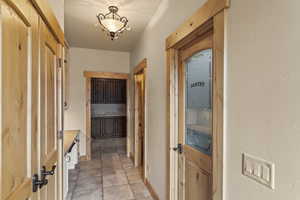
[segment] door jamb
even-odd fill
[[[213,150],[213,155],[212,162],[213,167],[212,180],[212,200],[223,200],[223,115],[223,96],[224,68],[225,38],[226,8],[229,8],[229,0],[208,0],[199,10],[166,39],[166,52],[167,80],[167,113],[166,117],[167,123],[167,132],[169,135],[169,140],[167,145],[168,149],[168,170],[169,168],[168,181],[169,191],[167,195],[167,199],[174,200],[178,200],[178,189],[177,184],[178,164],[177,166],[178,155],[171,149],[177,146],[178,142],[177,134],[178,132],[177,121],[178,107],[177,103],[178,93],[177,82],[178,52],[182,47],[191,42],[208,31],[212,29],[214,33],[213,40],[213,51],[214,57],[213,62],[215,71],[213,73],[215,80],[213,95]]]
[[[147,127],[148,127],[147,120],[147,83],[147,60],[145,57],[133,70],[133,83],[134,81],[133,92],[134,96],[133,100],[134,113],[133,111],[134,119],[134,123],[133,130],[134,136],[136,135],[135,124],[136,120],[135,122],[136,115],[135,117],[135,98],[136,92],[135,90],[136,82],[134,78],[134,75],[136,75],[142,72],[144,75],[144,79],[145,84],[144,91],[144,144],[142,148],[144,149],[143,154],[144,152],[143,159],[144,157],[143,170],[143,179],[145,180],[147,177],[147,154],[147,138],[148,134]],[[135,138],[133,141],[133,145],[136,147],[137,146]],[[136,154],[136,148],[134,154]],[[134,162],[135,160],[135,155],[134,157]],[[135,161],[134,164],[136,165]]]
[[[89,71],[84,71],[84,76],[86,80],[85,91],[86,94],[85,99],[85,126],[86,152],[86,156],[82,159],[87,160],[91,160],[91,79],[93,78],[114,79],[119,79],[126,80],[127,89],[126,93],[127,97],[127,103],[126,107],[127,111],[127,119],[130,119],[130,114],[129,110],[130,106],[130,91],[129,74],[127,73],[102,72]],[[130,120],[127,120],[127,139],[128,141],[130,130]]]

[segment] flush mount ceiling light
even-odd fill
[[[118,39],[121,34],[126,30],[130,31],[130,27],[128,25],[128,20],[126,17],[122,17],[117,13],[119,9],[115,6],[109,6],[109,8],[108,8],[110,12],[106,14],[99,13],[97,16],[98,20],[103,31],[107,32],[107,35],[112,39],[110,40],[114,40]]]

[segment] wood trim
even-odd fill
[[[69,43],[65,38],[64,44],[65,48],[70,49],[70,47]]]
[[[210,19],[218,13],[224,9],[229,7],[229,0],[208,0],[202,7],[198,9],[194,15],[192,16],[185,22],[174,32],[166,39],[166,49],[172,48],[173,47],[178,43],[183,40],[198,29]]]
[[[159,200],[159,197],[151,184],[146,177],[144,180],[145,185],[149,191],[151,195],[154,200]]]
[[[167,168],[169,171],[167,174],[167,199],[171,200],[175,199],[176,193],[175,189],[178,186],[173,184],[178,178],[177,173],[178,175],[178,166],[170,163],[177,163],[178,156],[176,152],[175,152],[170,149],[176,146],[174,141],[175,139],[171,137],[171,133],[175,133],[176,130],[174,128],[177,121],[175,117],[179,115],[173,115],[177,112],[175,100],[177,98],[177,94],[175,92],[175,72],[176,66],[175,60],[177,60],[177,52],[173,49],[169,49],[166,53],[166,74],[167,78],[166,79],[167,99],[166,116],[167,122],[166,131],[169,135],[166,144],[168,149],[167,151]]]
[[[207,35],[203,35],[205,36],[198,38],[200,39],[200,42],[198,42],[199,40],[197,39],[198,40],[194,43],[190,43],[192,44],[190,46],[186,48],[181,50],[180,53],[180,60],[183,61],[185,60],[197,52],[200,52],[198,51],[203,50],[211,48],[213,46],[213,42],[212,38],[213,33],[212,32],[208,32],[208,37]]]
[[[213,142],[213,189],[213,200],[219,200],[223,199],[223,139],[224,141],[223,123],[224,119],[223,118],[223,109],[224,77],[224,66],[225,32],[225,20],[226,10],[217,14],[214,18],[214,26],[213,51],[214,59],[213,57],[214,69],[213,75],[215,78],[214,82],[213,95]]]
[[[60,44],[64,45],[64,33],[58,22],[58,21],[53,12],[47,0],[29,0],[35,8],[38,13],[42,18],[45,23],[51,31],[52,33]],[[9,0],[5,0],[20,16],[26,25],[30,26],[28,19],[30,19],[30,13],[29,9],[24,9],[24,5],[28,2],[21,1]]]
[[[129,154],[129,157],[134,164],[134,157],[131,151]]]
[[[147,60],[145,57],[133,70],[133,74],[135,74],[139,73],[147,67]]]
[[[130,85],[128,79],[129,81],[129,75],[128,73],[124,73],[104,72],[86,71],[85,70],[83,74],[86,79],[86,94],[85,98],[86,100],[85,104],[86,109],[85,113],[85,124],[86,150],[86,159],[89,160],[91,159],[91,78],[100,78],[113,79],[117,79],[128,80],[126,81],[127,95],[127,118],[131,117],[130,116],[129,104],[130,94]],[[130,125],[130,120],[127,120],[127,127],[131,126]],[[129,132],[127,128],[127,137]]]
[[[86,155],[84,156],[80,156],[79,160],[82,161],[87,161],[88,159]]]
[[[86,131],[84,135],[85,135],[86,141],[86,156],[87,160],[90,160],[91,158],[91,78],[86,78],[86,114],[85,118],[86,126]]]
[[[4,0],[4,2],[6,2],[10,8],[12,8],[18,15],[27,26],[30,26],[31,24],[29,20],[30,19],[29,16],[29,12],[28,5],[21,4],[21,2],[19,1],[8,0]]]
[[[98,78],[115,79],[125,79],[125,80],[129,79],[129,74],[127,73],[120,73],[106,72],[102,72],[88,71],[84,71],[84,76],[87,78]]]
[[[33,4],[45,22],[48,27],[49,27],[51,31],[59,42],[60,44],[64,45],[64,41],[65,41],[64,37],[64,33],[58,22],[57,18],[55,17],[54,13],[51,8],[47,0],[31,0]]]
[[[143,169],[142,178],[145,180],[147,177],[148,172],[146,167],[148,164],[147,157],[148,153],[147,148],[148,143],[147,139],[148,131],[147,115],[146,113],[148,112],[147,105],[147,87],[148,89],[147,82],[147,59],[145,58],[132,70],[133,76],[133,81],[134,85],[133,90],[134,90],[133,95],[133,123],[134,125],[132,130],[133,130],[134,135],[133,140],[133,144],[131,144],[135,147],[134,158],[134,163],[136,167],[139,166],[139,159],[137,158],[139,153],[140,149],[137,151],[139,139],[137,142],[136,137],[136,136],[138,132],[138,126],[136,123],[136,116],[140,111],[141,110],[136,110],[136,101],[138,97],[136,95],[138,94],[136,93],[138,81],[135,75],[138,75],[143,74],[144,91],[143,94],[143,105],[144,109],[143,124],[144,133],[143,138],[143,147],[142,145],[143,151],[143,160],[141,161],[143,164]]]

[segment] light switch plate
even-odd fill
[[[242,159],[242,174],[258,182],[259,183],[264,185],[274,190],[275,188],[275,165],[272,163],[259,158],[257,158],[248,154],[244,153],[243,152]]]

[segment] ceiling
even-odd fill
[[[129,51],[133,49],[135,43],[136,43],[144,29],[160,4],[161,0],[65,0],[65,32],[66,38],[71,47],[75,47],[97,49],[115,50],[122,51]],[[111,5],[115,5],[119,7],[118,15],[127,17],[129,21],[129,26],[131,27],[131,31],[124,32],[118,40],[113,41],[99,28],[96,16],[100,12],[105,14],[109,12],[107,7]]]

